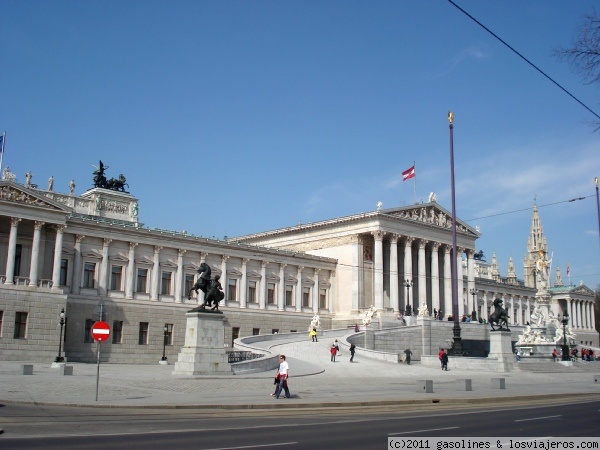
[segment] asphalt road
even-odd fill
[[[43,407],[31,405],[4,405],[0,410],[0,422],[4,432],[0,437],[0,449],[7,449],[155,449],[160,448],[205,450],[228,449],[368,449],[387,448],[388,438],[501,436],[508,437],[547,437],[551,436],[594,437],[600,444],[600,401],[579,401],[572,403],[555,403],[531,406],[521,402],[510,405],[480,407],[464,406],[444,407],[437,405],[396,408],[356,408],[322,411],[226,411],[222,412],[194,410],[101,410],[89,408]]]

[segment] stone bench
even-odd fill
[[[470,379],[460,379],[458,380],[457,381],[457,390],[466,391],[472,391],[472,380]]]
[[[22,367],[22,374],[25,375],[33,375],[33,365],[31,364],[23,364]]]
[[[417,380],[416,391],[417,392],[429,393],[433,393],[433,380]]]
[[[491,387],[497,389],[505,389],[505,378],[492,378],[491,381]]]

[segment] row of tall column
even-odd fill
[[[595,314],[593,302],[580,300],[567,300],[571,326],[575,328],[595,330]]]
[[[390,307],[397,313],[400,309],[399,285],[405,286],[407,280],[409,285],[406,289],[406,301],[414,310],[419,306],[427,303],[427,265],[429,264],[431,279],[431,308],[441,310],[445,316],[452,315],[451,275],[451,253],[452,247],[449,245],[408,236],[402,237],[396,234],[390,234],[390,272]],[[383,242],[385,233],[381,231],[373,232],[374,242],[374,306],[378,309],[384,309],[384,273]],[[474,274],[473,251],[467,249],[468,271],[467,278],[469,287],[475,285]],[[459,293],[463,292],[462,253],[466,250],[458,249],[457,258]],[[474,309],[472,303],[467,299],[466,306],[464,299],[460,298],[458,302],[459,315],[468,314]],[[403,276],[399,277],[398,247],[401,237],[403,242],[404,271]],[[417,258],[417,273],[413,275],[413,257],[412,246],[414,242],[418,245]],[[443,251],[443,278],[439,277],[439,251]],[[426,255],[426,247],[430,243],[431,257],[428,261]],[[418,297],[415,296],[415,289],[411,288],[416,281]],[[441,301],[441,293],[443,293],[443,305]]]
[[[98,295],[103,296],[108,295],[111,271],[109,251],[112,239],[104,238],[102,244],[102,252],[98,266],[97,281]],[[37,287],[39,280],[41,231],[47,223],[35,220],[32,243],[29,285]],[[11,223],[8,246],[5,284],[14,284],[14,274],[18,228],[21,218],[11,218]],[[85,235],[74,235],[74,256],[71,289],[72,294],[80,294],[82,285],[83,263],[81,247]],[[52,276],[52,288],[59,290],[63,240],[66,225],[52,225],[56,231]],[[159,301],[161,275],[160,253],[163,247],[154,245],[150,277],[149,295],[151,301]],[[139,243],[130,242],[127,264],[125,268],[124,291],[126,299],[133,299],[136,281],[135,262],[135,250]],[[183,260],[186,249],[177,249],[177,263],[173,288],[174,292],[173,298],[176,303],[181,303],[185,292]],[[248,277],[247,264],[251,259],[242,258],[238,301],[240,308],[247,308]],[[258,288],[258,309],[266,309],[267,289],[267,261],[261,261],[261,274]],[[285,273],[286,263],[279,263],[279,276],[277,302],[277,309],[283,312],[286,308]],[[303,266],[298,266],[296,271],[295,296],[295,311],[299,312],[303,310]],[[309,301],[311,310],[316,314],[319,310],[319,269],[315,268]],[[221,255],[221,273],[226,275],[228,255]],[[207,252],[200,252],[201,262],[206,262]],[[227,289],[226,280],[221,280],[225,282],[224,288]],[[195,274],[195,282],[199,275]]]

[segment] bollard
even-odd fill
[[[433,393],[433,380],[417,380],[417,387],[416,391],[418,392],[429,393]]]
[[[492,378],[491,380],[491,384],[492,388],[501,389],[505,389],[505,378]]]
[[[457,390],[472,391],[472,380],[470,379],[461,379],[457,380]]]
[[[61,365],[60,370],[60,374],[63,375],[73,375],[73,366],[63,365]]]
[[[33,365],[31,364],[23,364],[22,367],[23,375],[33,375]]]

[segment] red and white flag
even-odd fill
[[[413,164],[413,166],[406,170],[402,172],[403,180],[404,181],[415,177],[415,167]]]

